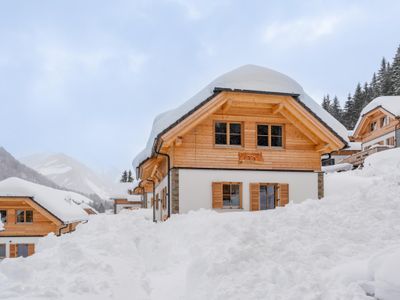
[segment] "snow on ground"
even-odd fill
[[[43,239],[39,245],[38,253],[29,258],[7,259],[0,264],[0,299],[72,299],[76,300],[109,299],[298,299],[372,299],[391,300],[400,299],[400,171],[400,148],[379,153],[367,160],[364,169],[326,175],[326,197],[322,200],[309,200],[301,204],[290,204],[284,208],[260,212],[235,212],[222,214],[206,210],[202,210],[172,217],[168,222],[156,224],[151,223],[151,211],[143,210],[123,213],[119,215],[94,215],[87,224],[80,225],[75,233],[58,238],[51,236]]]

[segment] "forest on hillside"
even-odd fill
[[[356,87],[353,95],[349,94],[343,108],[341,106],[337,96],[331,98],[329,94],[323,97],[322,107],[329,112],[349,130],[353,129],[359,117],[362,110],[370,101],[379,96],[400,95],[400,45],[391,63],[383,56],[379,70],[373,74],[370,82],[365,82],[363,85],[359,82]]]

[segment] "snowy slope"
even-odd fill
[[[29,156],[21,159],[25,164],[39,172],[59,185],[66,188],[88,194],[96,194],[103,199],[108,199],[111,194],[115,193],[115,185],[112,181],[100,176],[88,167],[82,163],[73,158],[61,153],[57,154],[38,154]]]
[[[130,299],[229,299],[233,300],[254,299],[321,299],[400,300],[400,197],[400,148],[379,153],[367,160],[365,169],[326,175],[326,197],[321,200],[311,200],[270,211],[220,213],[204,210],[181,215],[174,215],[168,222],[155,224],[151,222],[151,211],[143,210],[115,215],[99,215],[92,217],[88,224],[80,225],[75,233],[58,238],[51,236],[41,240],[37,254],[27,259],[6,259],[0,263],[0,288],[2,299],[73,299],[77,300]]]

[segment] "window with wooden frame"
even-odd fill
[[[0,217],[1,223],[5,224],[7,221],[7,210],[0,210]]]
[[[269,124],[257,124],[257,147],[261,147],[282,148],[284,143],[283,142],[283,136],[284,134],[283,125]]]
[[[394,146],[395,144],[395,138],[393,137],[391,137],[387,139],[386,142],[387,145]]]
[[[216,121],[214,124],[214,133],[215,139],[214,141],[215,145],[241,146],[242,144],[242,123],[238,122],[224,122]]]
[[[212,182],[212,208],[229,209],[238,209],[242,208],[242,183],[234,182]]]
[[[377,128],[377,122],[375,121],[373,122],[371,122],[370,125],[370,132],[375,131]]]
[[[389,124],[389,121],[388,116],[383,116],[382,118],[381,116],[380,122],[380,126],[381,128]]]
[[[289,199],[289,185],[284,183],[250,183],[250,210],[254,211],[263,210],[273,209],[279,206],[284,206],[288,203]]]
[[[17,210],[16,213],[16,223],[33,223],[33,211],[31,210]]]

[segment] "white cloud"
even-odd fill
[[[348,16],[347,12],[346,14],[336,14],[323,16],[302,18],[286,22],[278,22],[268,25],[263,32],[263,41],[267,43],[277,43],[283,45],[291,45],[301,43],[310,43],[324,37],[335,33],[339,28],[343,26]]]

